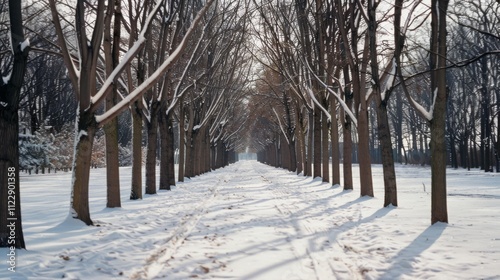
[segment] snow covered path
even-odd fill
[[[500,279],[500,174],[488,174],[478,171],[448,170],[450,224],[430,225],[430,168],[397,165],[399,208],[383,208],[381,166],[373,165],[376,198],[360,198],[357,190],[348,192],[313,179],[251,161],[243,161],[181,183],[171,191],[161,191],[156,195],[146,195],[142,201],[129,201],[130,168],[121,168],[122,209],[106,209],[105,169],[91,171],[91,214],[97,226],[89,227],[71,218],[67,219],[70,173],[21,176],[23,223],[28,251],[18,250],[16,273],[10,272],[0,266],[0,279],[257,279]],[[6,256],[7,250],[1,247],[0,255]]]
[[[184,279],[205,275],[211,278],[262,279],[330,279],[334,272],[327,262],[321,263],[312,255],[329,243],[325,233],[330,227],[326,221],[314,219],[312,210],[326,211],[314,193],[317,189],[304,189],[313,186],[321,186],[320,182],[304,185],[304,178],[298,180],[297,176],[253,162],[245,162],[232,166],[221,175],[215,177],[216,183],[208,187],[212,194],[203,199],[187,217],[187,227],[182,226],[182,240],[169,241],[160,251],[153,254],[144,268],[138,273],[134,274],[132,278],[147,278],[156,277],[168,279]],[[321,190],[327,190],[328,186],[323,184]],[[324,269],[326,264],[326,272],[318,270]],[[230,178],[227,171],[231,172]]]

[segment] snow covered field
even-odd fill
[[[358,188],[351,192],[279,169],[266,166],[254,161],[242,161],[225,168],[180,183],[171,191],[161,191],[140,201],[129,201],[130,168],[122,168],[122,209],[106,209],[105,169],[96,169],[91,172],[91,214],[97,226],[88,227],[68,217],[70,173],[21,176],[23,223],[28,251],[17,250],[17,265],[15,274],[7,270],[7,248],[0,248],[0,254],[4,260],[0,272],[2,279],[231,279],[500,279],[500,174],[486,174],[480,171],[448,170],[448,204],[450,224],[430,225],[430,171],[429,167],[397,166],[399,207],[382,208],[383,200],[382,167],[374,164],[375,198],[360,198]]]

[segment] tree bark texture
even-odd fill
[[[115,118],[104,125],[106,147],[107,191],[107,208],[121,207],[119,169],[118,125],[118,120]],[[121,0],[109,0],[106,16],[106,20],[104,32],[104,45],[106,60],[106,70],[108,76],[119,63],[120,42]],[[117,85],[113,85],[111,93],[106,96],[105,101],[105,109],[109,111],[118,101],[118,90]],[[114,19],[113,36],[111,36],[111,18],[114,13]]]
[[[146,164],[145,168],[146,184],[146,194],[156,194],[156,164],[157,160],[158,140],[158,112],[159,102],[153,100],[150,110],[150,120],[147,126],[147,143]]]
[[[22,22],[21,1],[13,0],[9,0],[9,13],[12,49],[14,53],[14,57],[11,75],[9,80],[6,84],[0,80],[0,131],[2,131],[2,139],[0,142],[0,247],[5,247],[26,248],[23,232],[22,225],[19,173],[19,150],[18,146],[19,136],[19,120],[18,113],[20,98],[20,93],[24,78],[29,51],[29,46],[21,50],[21,44],[24,40],[24,36]]]
[[[75,133],[75,148],[73,164],[72,184],[70,210],[73,218],[79,219],[88,225],[92,225],[93,223],[90,217],[89,206],[89,185],[91,162],[92,149],[94,140],[95,133],[97,126],[94,114],[88,111],[84,111],[80,110],[80,113],[77,117],[77,125]]]
[[[304,163],[306,159],[305,139],[303,129],[301,116],[300,112],[300,108],[296,102],[295,105],[294,115],[295,119],[295,126],[296,126],[294,131],[297,142],[296,148],[297,168],[296,172],[299,174],[303,172],[304,172],[305,175],[305,169]]]
[[[131,200],[142,199],[143,195],[142,186],[142,121],[143,123],[141,109],[139,103],[136,101],[132,107],[131,111],[132,123],[132,168],[131,189],[130,198]]]
[[[186,135],[185,130],[185,118],[184,105],[182,99],[179,104],[180,108],[179,113],[179,154],[178,175],[178,181],[180,182],[184,182],[184,178],[185,174],[184,172],[185,162],[185,142],[186,144],[185,135]]]
[[[336,102],[335,98],[331,97],[330,100],[330,113],[332,117],[330,127],[331,148],[332,160],[332,185],[340,185],[340,163],[339,142],[338,121],[336,109]]]
[[[442,222],[448,223],[447,207],[446,180],[446,140],[445,135],[446,113],[447,94],[446,81],[446,57],[447,53],[446,36],[446,20],[447,16],[448,0],[432,0],[431,5],[431,87],[433,94],[437,94],[434,106],[433,117],[430,124],[431,128],[431,176],[432,180],[431,223]]]
[[[327,118],[327,117],[323,112],[321,115],[321,134],[322,140],[321,138],[322,150],[322,181],[325,182],[330,182],[330,176],[329,172],[330,168],[329,161],[329,124]],[[328,107],[327,105],[326,108]]]
[[[394,160],[391,139],[389,123],[387,113],[386,103],[385,103],[380,100],[380,96],[378,93],[377,104],[377,115],[378,131],[379,139],[381,147],[381,153],[383,166],[384,186],[384,207],[391,205],[398,206],[397,195],[396,175],[394,165]]]
[[[343,172],[344,180],[343,185],[344,183],[343,190],[353,190],[353,184],[352,161],[352,130],[351,132],[352,126],[352,122],[349,116],[345,112],[341,115],[343,126],[342,124],[343,132]],[[349,103],[353,104],[352,103],[352,99],[346,102],[350,109]]]
[[[166,114],[167,126],[167,132],[166,130],[167,136],[167,154],[166,152],[167,158],[166,157],[167,165],[167,174],[168,183],[170,187],[176,185],[175,178],[175,161],[174,159],[175,155],[174,136],[173,123],[173,119],[172,121],[173,116],[172,114],[168,114],[167,116]]]
[[[171,190],[168,176],[169,172],[169,166],[168,161],[169,155],[168,151],[169,147],[169,143],[168,138],[169,138],[168,131],[168,122],[166,114],[160,112],[167,111],[162,108],[160,111],[158,124],[159,128],[160,136],[160,177],[159,190]]]
[[[321,118],[322,112],[318,106],[314,106],[313,123],[313,130],[311,131],[313,135],[313,178],[320,177],[322,176],[321,172],[322,168],[322,157],[321,134],[322,130],[321,125]]]
[[[390,94],[384,94],[384,98],[382,98],[380,75],[379,74],[377,55],[377,44],[376,37],[377,31],[376,8],[375,1],[369,1],[368,6],[368,17],[370,48],[370,63],[372,75],[373,91],[376,101],[376,109],[379,143],[381,147],[381,159],[383,166],[384,188],[384,207],[390,205],[397,206],[397,196],[396,175],[394,167],[394,160],[391,140],[390,129],[387,111],[387,102]]]
[[[342,108],[340,117],[341,117],[342,128],[343,136],[343,168],[344,183],[343,190],[352,190],[353,188],[352,158],[352,148],[353,144],[352,139],[352,121],[350,117],[344,108]],[[349,44],[345,43],[340,45],[341,56],[345,63],[342,68],[344,79],[345,86],[344,91],[343,97],[347,106],[351,111],[353,106],[354,96],[351,89],[351,83],[349,67],[346,50]],[[343,20],[340,13],[339,15],[340,19],[338,20]],[[342,28],[342,22],[338,25]]]
[[[106,174],[107,196],[107,203],[106,207],[110,208],[121,207],[120,191],[119,174],[119,160],[118,137],[118,122],[117,118],[104,125],[106,148]],[[115,103],[115,91],[113,94],[109,94],[106,98],[106,108],[108,109],[112,107]]]
[[[366,109],[362,104],[361,109],[358,115],[358,155],[360,174],[360,196],[374,196],[373,190],[372,179],[371,166],[371,162],[369,150],[369,146],[368,113]]]

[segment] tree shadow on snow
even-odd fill
[[[403,275],[410,275],[413,270],[413,264],[419,256],[434,244],[439,238],[447,227],[447,224],[443,223],[437,223],[430,226],[412,241],[408,246],[403,249],[387,262],[392,263],[392,264],[379,279],[399,279]]]

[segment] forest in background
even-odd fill
[[[353,189],[351,164],[360,163],[361,195],[373,196],[370,163],[383,163],[387,205],[397,205],[394,162],[432,165],[437,175],[444,165],[459,168],[480,168],[488,172],[500,172],[500,88],[498,63],[500,46],[499,21],[499,3],[490,1],[349,1],[333,0],[257,1],[191,1],[187,0],[155,1],[49,1],[24,2],[20,10],[24,34],[20,44],[29,44],[24,77],[18,96],[18,171],[49,172],[56,170],[74,170],[72,201],[74,217],[92,225],[88,208],[89,167],[105,167],[108,171],[108,207],[119,207],[118,165],[132,165],[131,199],[141,199],[143,193],[152,194],[158,189],[169,189],[175,183],[233,162],[238,152],[256,152],[260,161]],[[9,0],[0,2],[0,59],[2,75],[2,91],[10,84],[15,62]],[[442,177],[432,179],[446,195],[446,185]],[[3,91],[0,105],[6,108],[11,105]],[[160,164],[160,181],[157,187],[155,167]],[[446,213],[432,221],[448,221]],[[180,164],[178,175],[174,171],[174,164]],[[142,165],[147,169],[143,184]],[[345,181],[340,182],[340,171]]]
[[[448,89],[451,93],[448,108],[447,134],[448,140],[448,164],[454,167],[477,168],[499,172],[498,148],[499,90],[497,56],[485,56],[474,63],[463,65],[453,65],[491,51],[499,49],[497,4],[461,1],[450,9],[450,29],[448,39],[450,68],[448,72]],[[23,10],[28,37],[35,48],[30,57],[20,103],[21,139],[21,166],[23,170],[53,169],[70,170],[71,164],[72,145],[77,104],[61,56],[57,54],[56,37],[49,12],[41,3],[34,3]],[[400,88],[395,86],[394,98],[390,98],[390,121],[396,161],[401,163],[420,164],[429,164],[429,129],[424,120],[418,118],[417,112],[411,109]],[[405,69],[407,76],[416,75],[411,80],[415,97],[429,106],[432,101],[425,70],[429,68],[426,39],[430,30],[424,23],[412,30],[417,37],[408,42],[408,60]],[[121,165],[130,165],[132,132],[130,112],[126,112],[118,118],[118,127]],[[283,83],[273,76],[273,72],[260,65],[260,70],[256,89],[279,103],[283,103],[280,96],[273,96],[279,85]],[[375,110],[370,109],[370,153],[373,163],[382,163],[378,147]],[[384,12],[382,35],[387,36],[380,44],[381,52],[390,52],[391,46],[388,24],[393,20],[389,10]],[[96,155],[92,165],[104,168],[105,162],[101,159],[105,149],[103,135],[97,135]],[[8,27],[8,18],[4,13],[3,17],[2,55],[6,56],[9,48]],[[272,138],[280,135],[279,123],[272,113],[269,117],[273,127],[269,131],[273,134]],[[270,4],[260,8],[268,13],[277,13]],[[247,39],[246,45],[260,39],[258,30],[253,30],[258,38]],[[293,32],[292,17],[283,23]],[[424,10],[420,21],[416,21],[415,25],[428,17],[428,11]],[[7,76],[9,63],[4,63],[3,76]],[[353,152],[354,162],[358,162],[355,146]],[[179,149],[177,127],[175,149]],[[261,144],[255,144],[254,150],[259,150]],[[4,1],[2,11],[8,10]],[[293,7],[291,3],[288,7],[293,14]],[[147,143],[143,135],[143,147]],[[262,105],[263,111],[270,111]],[[239,151],[246,147],[242,144]],[[283,3],[280,9],[286,9]],[[300,55],[296,48],[296,56]]]

